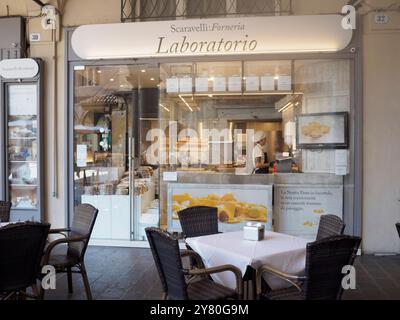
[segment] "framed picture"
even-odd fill
[[[297,147],[300,149],[346,149],[349,147],[348,128],[348,112],[336,112],[334,113],[327,113],[305,114],[297,116],[296,127]]]
[[[266,230],[272,230],[272,185],[266,185],[204,184],[169,183],[167,187],[168,193],[168,203],[167,207],[168,213],[168,227],[170,231],[181,231],[178,215],[178,211],[194,206],[205,206],[216,207],[218,211],[218,217],[219,231],[226,232],[242,230],[248,222],[265,224]]]

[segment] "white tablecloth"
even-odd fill
[[[256,269],[265,264],[283,272],[295,275],[303,275],[305,267],[306,245],[309,241],[305,239],[278,233],[266,231],[264,240],[260,241],[251,241],[243,239],[243,230],[237,232],[221,233],[213,235],[190,238],[185,239],[187,244],[202,257],[204,263],[207,268],[227,264],[231,264],[239,268],[244,276],[248,265]],[[215,281],[228,287],[235,288],[236,284],[234,275],[230,272],[224,272],[212,276]],[[287,287],[287,283],[275,277],[268,276],[265,279],[272,289],[277,289]]]

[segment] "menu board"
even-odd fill
[[[271,91],[275,90],[275,80],[273,76],[269,75],[266,75],[261,77],[261,89],[264,91]]]
[[[195,91],[198,92],[208,92],[208,77],[197,77],[195,80]]]
[[[246,77],[246,91],[259,91],[259,87],[260,83],[259,78],[258,76],[250,76]]]
[[[224,77],[215,77],[214,80],[213,90],[216,92],[225,92],[226,90],[226,78]]]
[[[187,208],[195,206],[205,206],[216,207],[218,211],[219,231],[225,232],[229,231],[242,230],[247,222],[257,222],[265,224],[267,230],[272,230],[272,185],[235,185],[213,184],[190,184],[168,183],[168,226],[170,230],[177,231],[181,230],[178,216],[178,212]]]
[[[242,78],[238,76],[231,76],[233,77],[229,77],[228,82],[228,91],[233,92],[241,91],[242,89]]]
[[[184,77],[179,79],[179,91],[182,93],[191,93],[192,91],[192,78],[190,77]]]
[[[292,80],[291,76],[287,75],[280,75],[278,79],[278,90],[288,91],[292,90]]]
[[[343,186],[309,185],[275,185],[274,194],[274,216],[277,223],[276,230],[279,232],[309,238],[315,238],[317,233],[320,217],[326,214],[331,214],[336,215],[342,218],[343,212]]]
[[[166,92],[169,93],[178,93],[179,89],[179,79],[175,77],[173,78],[167,78],[166,81]]]

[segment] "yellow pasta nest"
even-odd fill
[[[317,122],[311,122],[307,125],[302,127],[301,131],[304,136],[310,137],[314,139],[317,139],[330,132],[331,128],[330,126],[321,124]]]
[[[231,224],[243,221],[252,221],[267,222],[267,207],[251,203],[237,201],[233,193],[228,193],[222,196],[211,194],[205,197],[192,197],[187,193],[174,195],[172,197],[172,203],[173,219],[178,219],[177,212],[186,208],[196,206],[205,206],[216,207],[218,210],[218,218],[220,222],[229,223]]]

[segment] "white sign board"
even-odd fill
[[[37,114],[37,85],[33,84],[25,85],[24,84],[20,85],[10,85],[8,88],[9,110],[9,116],[31,116]]]
[[[343,186],[309,185],[275,185],[274,194],[274,215],[276,223],[276,231],[293,235],[311,238],[315,238],[318,228],[321,215],[328,214],[338,215],[342,219],[343,211]]]
[[[80,167],[86,167],[87,165],[87,145],[82,144],[78,144],[77,147],[77,166]]]
[[[26,59],[7,59],[0,61],[0,77],[3,77],[5,79],[23,79],[34,78],[38,74],[39,70],[39,66],[37,62],[33,59],[28,58]]]
[[[198,92],[208,92],[208,77],[197,77],[195,80],[195,91]]]
[[[78,27],[73,33],[71,41],[73,50],[81,59],[110,59],[122,58],[200,56],[251,54],[314,52],[336,52],[346,48],[352,38],[353,31],[342,27],[343,16],[336,14],[326,15],[291,16],[248,17],[217,19],[182,20],[86,25]]]

